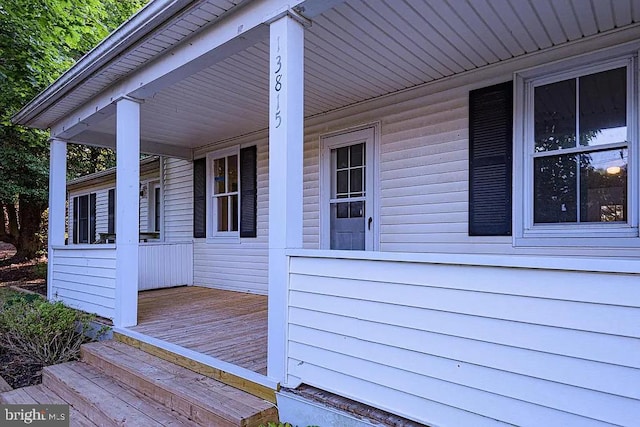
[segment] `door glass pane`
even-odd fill
[[[349,190],[349,170],[343,170],[336,173],[336,197],[347,197]]]
[[[225,185],[225,177],[226,171],[225,162],[225,158],[222,158],[214,160],[214,194],[220,194],[226,192]]]
[[[350,147],[351,153],[351,160],[350,165],[353,166],[362,166],[364,163],[364,147],[365,147],[364,143],[360,144],[357,144]]]
[[[349,205],[349,216],[352,218],[359,218],[364,217],[364,203],[363,201],[359,201],[357,202],[351,202]]]
[[[237,154],[232,156],[228,157],[228,178],[229,182],[227,190],[229,192],[238,192],[238,158]]]
[[[351,169],[350,174],[350,193],[363,192],[363,168],[354,168],[356,169]]]
[[[534,159],[534,223],[554,223],[577,222],[577,171],[575,155],[564,155],[562,156],[551,156]]]
[[[335,204],[336,210],[336,217],[339,218],[349,218],[349,204],[348,202],[344,202],[342,203],[337,203]]]
[[[229,212],[228,202],[229,196],[221,196],[214,199],[217,200],[217,231],[228,231],[228,210]]]
[[[364,216],[356,217],[350,217],[350,213],[354,212],[360,214],[364,212],[364,202],[357,202],[353,203],[345,202],[339,203],[332,203],[330,207],[330,248],[337,250],[365,250],[365,220]],[[355,206],[359,203],[362,206]]]
[[[535,88],[534,103],[535,125],[534,123],[535,152],[556,150],[562,148],[576,147],[576,80],[572,79],[541,86]]]
[[[580,155],[580,221],[585,222],[611,222],[627,220],[627,169],[628,153],[627,149],[617,149]]]
[[[579,81],[580,129],[580,144],[584,146],[592,146],[610,143],[623,142],[627,140],[626,81],[626,67],[581,77]]]

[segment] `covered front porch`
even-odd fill
[[[123,28],[132,29],[141,21],[156,29],[121,49],[108,45],[114,55],[90,56],[69,79],[87,92],[69,89],[62,98],[70,107],[27,110],[20,120],[52,130],[50,260],[59,252],[73,268],[59,279],[77,283],[76,271],[85,274],[90,304],[106,306],[122,340],[242,385],[246,380],[272,390],[309,384],[423,423],[464,425],[529,424],[569,425],[605,422],[631,426],[638,406],[638,275],[637,211],[625,225],[628,241],[602,223],[603,236],[589,234],[569,242],[555,233],[522,235],[533,222],[522,188],[532,190],[533,171],[524,129],[513,128],[510,119],[529,124],[535,114],[525,98],[532,95],[533,82],[588,76],[599,70],[627,69],[629,125],[631,139],[607,146],[613,150],[637,149],[637,72],[640,20],[638,1],[592,2],[591,8],[539,0],[519,4],[495,0],[489,8],[462,1],[389,1],[329,0],[228,2],[201,0],[173,12],[159,1]],[[140,151],[181,159],[167,168],[165,201],[174,203],[163,219],[169,241],[190,241],[193,252],[193,282],[266,293],[259,303],[248,297],[186,288],[139,294],[136,279],[140,270],[137,208]],[[64,248],[64,159],[69,141],[117,148],[117,244],[111,248]],[[471,229],[471,116],[497,110],[505,114],[479,123],[497,123],[519,151],[494,136],[486,138],[487,156],[501,160],[486,187],[505,191],[485,194],[483,199],[504,202],[498,216],[489,202],[486,219],[500,219],[505,231],[477,233]],[[358,218],[367,250],[335,250],[330,233],[336,219]],[[470,93],[498,85],[498,107],[473,108]],[[74,302],[77,293],[49,296]],[[242,199],[250,220],[243,229]],[[517,103],[507,94],[515,87]]]
[[[171,288],[141,291],[138,297],[138,325],[129,329],[133,331],[174,344],[265,375],[267,370],[267,296],[193,286],[183,286]]]

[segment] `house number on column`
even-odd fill
[[[281,80],[283,76],[282,69],[282,57],[278,54],[276,57],[275,83],[274,88],[277,93],[276,98],[276,106],[275,117],[276,123],[275,127],[278,128],[280,127],[282,120],[279,101],[280,92],[282,88],[282,84]],[[277,53],[281,52],[280,51],[280,37],[277,38]]]

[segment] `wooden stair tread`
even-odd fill
[[[0,394],[0,403],[7,404],[68,404],[68,402],[51,390],[41,384],[39,385],[26,387],[7,392]],[[71,405],[69,409],[70,426],[75,427],[94,427],[97,425],[92,422]]]
[[[113,340],[83,345],[82,356],[84,361],[107,372],[115,378],[130,385],[146,395],[202,424],[246,426],[255,425],[277,419],[277,410],[271,403],[245,392],[120,342]]]
[[[147,397],[116,381],[103,372],[82,362],[71,362],[43,368],[43,384],[54,391],[94,423],[100,425],[159,426],[163,425],[184,426],[192,426],[196,424]]]

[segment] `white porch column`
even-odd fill
[[[116,220],[116,272],[115,313],[114,326],[119,327],[133,326],[137,324],[138,285],[138,253],[139,231],[140,143],[140,107],[139,102],[126,98],[117,101],[116,108]]]
[[[48,254],[47,297],[50,301],[53,297],[52,282],[53,282],[54,246],[61,246],[65,244],[65,226],[66,204],[66,176],[67,154],[67,145],[65,141],[54,139],[50,139],[50,146],[49,197],[48,230]]]
[[[304,30],[302,25],[287,14],[270,24],[270,54],[269,163],[269,266],[268,307],[268,377],[281,382],[285,380],[287,307],[288,303],[288,259],[285,253],[287,248],[302,248],[303,180],[303,106],[304,72],[303,64],[304,48]]]

